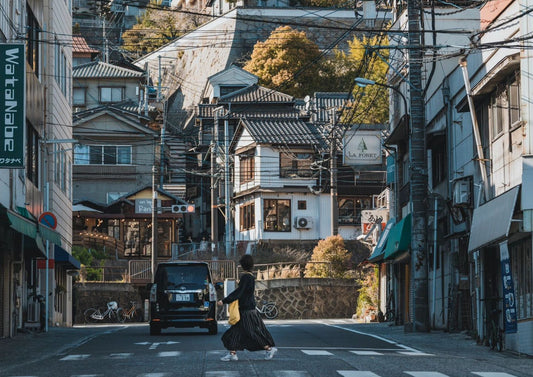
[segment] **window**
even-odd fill
[[[311,166],[313,162],[313,155],[310,153],[300,153],[280,152],[280,178],[308,178],[312,177],[313,173]]]
[[[85,106],[86,104],[86,88],[73,88],[73,106]]]
[[[94,165],[127,165],[131,164],[131,146],[116,146],[112,145],[108,146],[92,145],[76,145],[74,152],[74,163],[77,165],[85,165],[89,164]]]
[[[122,101],[124,98],[124,88],[120,87],[101,87],[100,90],[100,102],[103,103],[114,103]]]
[[[339,197],[338,200],[339,213],[338,214],[338,221],[340,225],[361,225],[361,211],[364,209],[371,209],[370,198],[352,198],[354,197],[347,198]]]
[[[306,210],[307,208],[307,204],[306,200],[298,200],[297,205],[298,210]]]
[[[241,184],[243,184],[252,181],[254,178],[255,161],[254,152],[249,152],[240,156],[240,180]]]
[[[27,42],[26,47],[26,59],[29,65],[33,70],[35,74],[39,77],[39,71],[40,67],[39,63],[40,57],[40,31],[41,29],[36,18],[28,4],[27,7],[27,29],[26,38]]]
[[[241,205],[240,210],[240,230],[242,231],[252,229],[256,228],[255,227],[255,205],[252,201],[252,203],[249,203]]]
[[[265,199],[263,203],[264,207],[263,219],[264,225],[264,231],[283,232],[291,232],[291,201],[287,199]]]
[[[431,157],[432,179],[433,187],[435,187],[440,183],[446,178],[446,173],[447,169],[446,165],[447,161],[446,156],[446,140],[444,136],[438,136],[433,139],[431,147]]]
[[[514,76],[500,85],[498,87],[492,94],[490,98],[489,109],[489,119],[492,141],[503,133],[513,128],[520,120],[521,115],[520,110],[520,88],[518,79]]]
[[[66,98],[69,98],[70,84],[70,78],[66,73],[71,71],[65,52],[62,45],[58,39],[55,39],[55,46],[54,50],[55,60],[54,74],[56,82],[62,92]]]
[[[245,88],[245,86],[228,86],[230,85],[222,86],[221,84],[220,89],[220,95],[221,97],[229,94],[239,90]]]

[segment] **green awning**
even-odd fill
[[[366,259],[370,262],[377,262],[383,260],[387,243],[388,238],[391,230],[395,223],[395,219],[390,219],[387,223],[383,231],[380,236],[376,246],[371,255]]]
[[[38,229],[39,233],[44,240],[47,240],[57,245],[61,245],[61,238],[60,234],[45,225],[41,224],[39,224]]]
[[[31,238],[35,239],[37,234],[37,227],[36,223],[12,211],[8,210],[7,214],[10,222],[11,222],[11,227],[18,232],[23,234]]]
[[[384,259],[392,259],[399,255],[401,252],[406,251],[410,248],[411,240],[411,213],[397,223],[391,230],[389,234],[386,246],[385,251]]]

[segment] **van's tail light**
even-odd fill
[[[212,301],[217,301],[217,297],[216,290],[213,284],[211,283],[209,283],[209,300]]]
[[[157,284],[154,283],[151,288],[150,291],[150,302],[156,302],[157,300]]]

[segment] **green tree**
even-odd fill
[[[205,16],[184,12],[175,12],[165,7],[161,6],[162,0],[151,0],[150,4],[146,9],[143,15],[137,18],[137,23],[133,27],[122,34],[123,49],[138,57],[153,51],[179,37],[187,32],[196,28],[209,19]]]
[[[350,74],[356,74],[350,78],[350,85],[355,77],[361,77],[369,79],[379,83],[385,83],[389,65],[388,67],[387,61],[389,56],[387,49],[381,49],[377,47],[388,45],[388,38],[381,36],[369,37],[371,38],[363,37],[362,39],[354,38],[349,44],[349,49],[348,56],[342,57],[341,61],[346,61],[349,65],[347,69]],[[388,89],[382,86],[376,85],[369,85],[364,88],[355,86],[353,91],[354,103],[352,111],[348,112],[347,121],[350,123],[386,123],[388,120],[389,102]]]
[[[88,248],[77,246],[73,246],[72,251],[72,255],[79,261],[82,266],[83,280],[90,281],[98,281],[102,279],[103,275],[103,271],[101,267],[103,267],[106,259],[110,259],[106,252],[100,249],[96,249]]]
[[[338,278],[345,278],[350,267],[350,254],[346,248],[342,237],[338,235],[335,235],[319,241],[318,245],[314,248],[313,253],[311,258],[311,262],[329,262],[329,264],[317,263],[307,263],[306,268],[305,277]]]
[[[303,97],[314,90],[318,81],[319,73],[319,67],[316,63],[321,55],[318,46],[306,37],[306,32],[294,30],[289,26],[281,26],[274,30],[266,41],[255,44],[250,60],[245,64],[244,69],[258,76],[260,84],[273,89],[277,89],[296,97]]]

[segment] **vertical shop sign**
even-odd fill
[[[0,142],[0,168],[24,168],[25,102],[25,67],[24,44],[0,44],[0,85],[1,89],[0,110],[1,121]]]
[[[503,305],[504,325],[506,333],[517,333],[517,321],[516,304],[514,288],[512,277],[509,253],[508,249],[507,242],[502,242],[500,245],[500,252],[501,270],[503,290]]]

